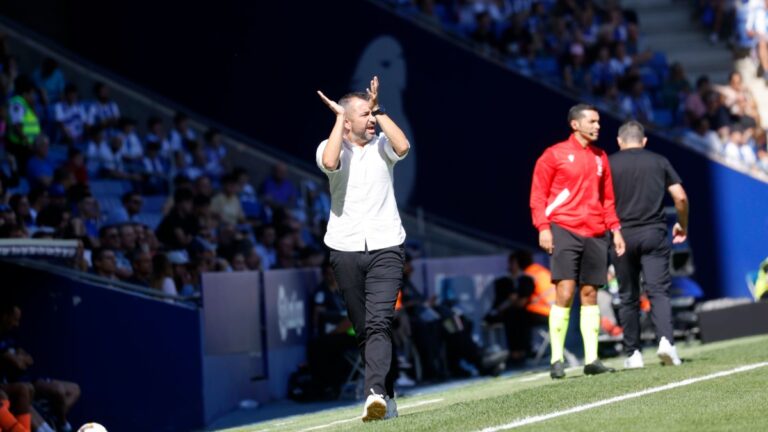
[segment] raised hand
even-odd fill
[[[369,96],[369,103],[371,110],[375,110],[379,107],[378,100],[378,90],[379,84],[378,77],[374,76],[370,83],[370,87],[365,90]]]
[[[337,115],[345,115],[345,110],[343,106],[325,96],[322,92],[318,90],[317,92],[323,102]]]

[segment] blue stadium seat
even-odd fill
[[[129,182],[120,180],[93,180],[89,182],[90,191],[96,198],[114,196],[120,197],[124,193],[131,190],[132,188]]]
[[[164,205],[168,198],[167,196],[161,195],[157,195],[153,196],[143,196],[143,201],[142,212],[151,213],[161,213]]]

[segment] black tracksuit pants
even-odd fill
[[[622,232],[626,245],[625,255],[617,257],[613,249],[612,256],[620,288],[621,305],[619,312],[620,323],[623,327],[625,351],[628,355],[641,348],[639,313],[639,301],[641,284],[640,275],[642,274],[644,287],[651,304],[651,318],[656,330],[657,340],[665,336],[670,343],[674,343],[672,317],[670,301],[671,276],[669,271],[671,250],[666,228],[654,226],[623,228]]]
[[[396,378],[396,355],[392,342],[392,325],[396,300],[403,281],[404,255],[404,247],[401,245],[378,250],[358,252],[331,251],[330,258],[337,281],[346,303],[350,320],[352,322],[365,366],[365,393],[369,395],[370,389],[379,394],[394,397],[394,382]]]

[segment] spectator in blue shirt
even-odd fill
[[[59,67],[58,63],[52,58],[46,56],[41,65],[32,74],[33,81],[40,91],[45,105],[49,105],[62,99],[65,89],[65,78]]]
[[[46,135],[40,134],[35,140],[34,149],[34,153],[27,163],[27,177],[32,187],[48,187],[52,182],[54,171],[54,165],[48,156],[49,148],[49,141]]]
[[[298,192],[296,187],[292,181],[287,178],[288,171],[287,166],[283,163],[278,163],[274,165],[272,175],[265,180],[261,187],[261,194],[265,203],[272,206],[277,206],[281,207],[294,208],[297,202]]]

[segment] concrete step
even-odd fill
[[[688,50],[693,47],[702,48],[705,46],[715,48],[710,44],[708,39],[705,34],[697,31],[690,31],[688,32],[678,32],[654,33],[642,32],[640,40],[640,44],[642,48],[648,48],[655,51],[665,51]]]
[[[666,12],[660,13],[643,14],[639,15],[640,29],[644,34],[658,34],[677,33],[689,31],[700,31],[698,24],[690,20],[686,11],[676,11]]]

